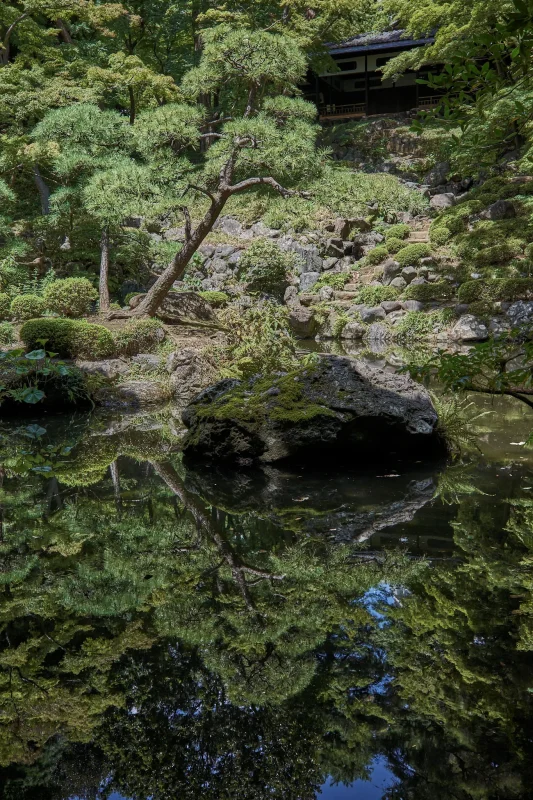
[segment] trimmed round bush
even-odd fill
[[[296,254],[284,251],[273,241],[266,239],[258,239],[252,243],[250,247],[243,252],[238,263],[239,274],[248,284],[249,289],[253,291],[272,293],[278,292],[285,288],[288,271],[295,266],[297,259]]]
[[[216,308],[225,306],[230,298],[225,292],[217,291],[214,290],[210,291],[202,291],[198,294],[212,306]]]
[[[403,239],[392,237],[386,240],[387,249],[389,254],[394,254],[396,253],[405,246]]]
[[[3,346],[11,344],[15,341],[15,331],[13,326],[8,322],[0,322],[0,346]]]
[[[409,266],[417,266],[420,262],[422,258],[430,256],[432,251],[430,245],[423,243],[413,243],[402,248],[396,255],[396,259],[402,267]]]
[[[23,321],[36,318],[42,316],[46,309],[45,301],[39,296],[31,294],[22,294],[12,300],[10,309],[13,320],[18,321]]]
[[[385,238],[387,242],[392,238],[396,239],[404,240],[409,235],[410,231],[410,226],[404,223],[393,225],[386,230],[385,234]]]
[[[437,246],[441,246],[447,243],[451,239],[452,234],[449,228],[445,225],[432,225],[429,232],[431,243]]]
[[[161,323],[155,319],[140,319],[128,321],[122,330],[116,333],[114,337],[115,349],[118,354],[131,356],[140,353],[152,352],[165,338],[165,331]]]
[[[10,310],[11,300],[10,296],[6,293],[0,293],[0,320],[6,320],[10,318]]]
[[[378,265],[386,259],[388,255],[388,248],[384,245],[379,245],[372,250],[366,255],[365,260],[368,265]]]
[[[405,299],[410,299],[417,300],[421,302],[429,302],[433,301],[451,299],[454,293],[454,288],[449,282],[442,281],[440,282],[421,284],[411,284],[405,289],[404,294]]]
[[[485,302],[527,300],[533,299],[533,278],[496,278],[486,280],[480,279],[467,281],[460,286],[458,290],[458,298],[460,303],[474,303],[480,301]]]
[[[91,303],[98,298],[98,293],[89,280],[85,278],[67,278],[54,281],[44,290],[44,298],[47,309],[63,317],[77,318],[89,312]]]
[[[43,347],[43,341],[45,349],[66,358],[84,357],[89,358],[107,358],[115,353],[115,344],[111,332],[103,326],[82,321],[60,318],[46,318],[26,321],[20,330],[20,336],[24,344],[29,351]]]

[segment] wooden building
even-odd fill
[[[434,38],[414,39],[407,38],[403,30],[389,32],[362,34],[339,43],[328,45],[328,49],[338,69],[320,74],[309,74],[307,84],[303,87],[306,98],[317,104],[321,121],[348,119],[390,113],[402,112],[433,107],[438,104],[438,96],[430,87],[417,83],[417,78],[427,77],[427,71],[408,71],[394,82],[390,79],[384,81],[380,69],[392,58],[401,52],[433,43]]]

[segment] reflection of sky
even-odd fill
[[[317,796],[317,800],[381,800],[385,790],[393,785],[395,781],[394,777],[387,767],[386,759],[382,758],[376,758],[373,763],[371,775],[369,781],[358,780],[349,786],[343,785],[333,785],[328,781],[321,787],[321,793]]]

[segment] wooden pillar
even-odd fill
[[[418,76],[419,74],[418,69],[415,73],[415,84],[416,90],[415,88],[416,93],[415,98],[415,108],[418,109],[419,101],[419,91]]]
[[[365,53],[365,112],[367,117],[369,114],[369,85],[368,64],[368,57]]]

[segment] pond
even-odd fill
[[[1,570],[0,719],[0,782],[6,800],[174,799],[417,800],[531,797],[533,768],[533,452],[522,446],[532,428],[530,411],[513,400],[493,402],[476,397],[477,409],[491,412],[476,421],[480,452],[456,464],[397,462],[378,468],[356,462],[338,467],[313,462],[295,469],[279,465],[258,472],[192,468],[183,462],[176,441],[176,420],[163,414],[110,417],[99,413],[0,422],[0,547]]]

